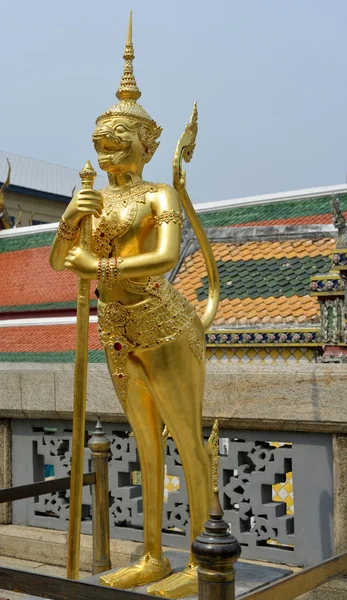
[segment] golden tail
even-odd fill
[[[198,126],[197,119],[198,116],[196,103],[195,102],[190,122],[186,126],[184,132],[178,142],[175,153],[173,163],[173,185],[177,192],[196,236],[202,251],[206,265],[207,270],[209,287],[207,304],[201,320],[205,331],[211,326],[218,308],[220,293],[220,287],[218,271],[215,259],[208,238],[193,206],[186,189],[186,174],[182,167],[182,160],[189,162],[193,155]]]

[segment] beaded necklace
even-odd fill
[[[131,227],[136,217],[138,203],[146,203],[146,193],[156,193],[158,189],[156,185],[146,182],[140,182],[140,183],[115,190],[107,188],[100,190],[104,200],[104,207],[100,218],[93,232],[93,244],[94,250],[99,258],[108,258],[114,248],[117,238],[122,237]]]

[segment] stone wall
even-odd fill
[[[209,363],[207,367],[207,375],[203,416],[205,425],[211,425],[214,419],[218,418],[222,427],[237,428],[301,431],[347,434],[347,404],[346,399],[347,377],[347,364],[259,365],[234,365]],[[72,419],[73,385],[73,364],[0,363],[0,418],[37,418]],[[106,365],[102,364],[90,364],[89,369],[87,400],[87,419],[94,421],[99,415],[103,421],[125,422],[126,418],[113,389]]]
[[[207,364],[207,375],[204,410],[204,425],[209,426],[217,416],[221,427],[238,429],[332,433],[333,438],[334,472],[334,553],[343,552],[347,547],[347,514],[346,510],[347,476],[347,404],[345,399],[347,379],[347,364],[261,365],[238,365],[232,368],[226,364],[211,364]],[[1,363],[0,368],[0,441],[1,454],[0,469],[1,487],[11,485],[10,419],[15,418],[72,419],[73,377],[73,364],[25,364]],[[90,365],[87,404],[87,419],[93,422],[99,414],[104,422],[126,422],[125,416],[116,397],[105,365]],[[334,598],[347,593],[345,585],[337,580],[319,591],[313,592],[304,598],[321,598],[324,590]],[[1,524],[10,522],[9,508],[0,507]]]

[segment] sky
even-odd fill
[[[213,201],[320,186],[346,183],[347,168],[347,0],[174,0],[97,0],[2,0],[0,8],[1,28],[0,74],[1,80],[0,111],[0,149],[6,151],[78,169],[89,159],[97,169],[96,157],[91,140],[95,119],[114,102],[123,68],[123,54],[129,11],[133,9],[134,72],[142,94],[140,103],[163,129],[160,146],[144,173],[145,180],[172,183],[171,165],[176,143],[189,119],[194,101],[198,102],[199,130],[194,158],[187,168],[187,187],[193,202]]]

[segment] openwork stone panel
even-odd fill
[[[241,544],[243,556],[300,565],[313,564],[332,555],[332,464],[331,437],[327,435],[237,430],[220,430],[220,496],[226,519]],[[109,454],[110,504],[111,537],[136,541],[143,541],[143,507],[140,469],[135,440],[128,425],[106,423],[104,429],[111,442]],[[15,420],[13,424],[13,486],[54,477],[63,477],[70,474],[72,427],[70,422]],[[163,543],[172,547],[189,548],[189,512],[187,491],[180,458],[173,440],[167,441],[163,525]],[[13,523],[66,530],[68,526],[69,504],[69,491],[15,502],[13,506]],[[91,533],[91,489],[85,486],[83,493],[82,532]],[[94,425],[88,423],[86,432],[84,470],[90,470],[90,455],[86,444]],[[206,439],[211,431],[205,430]]]

